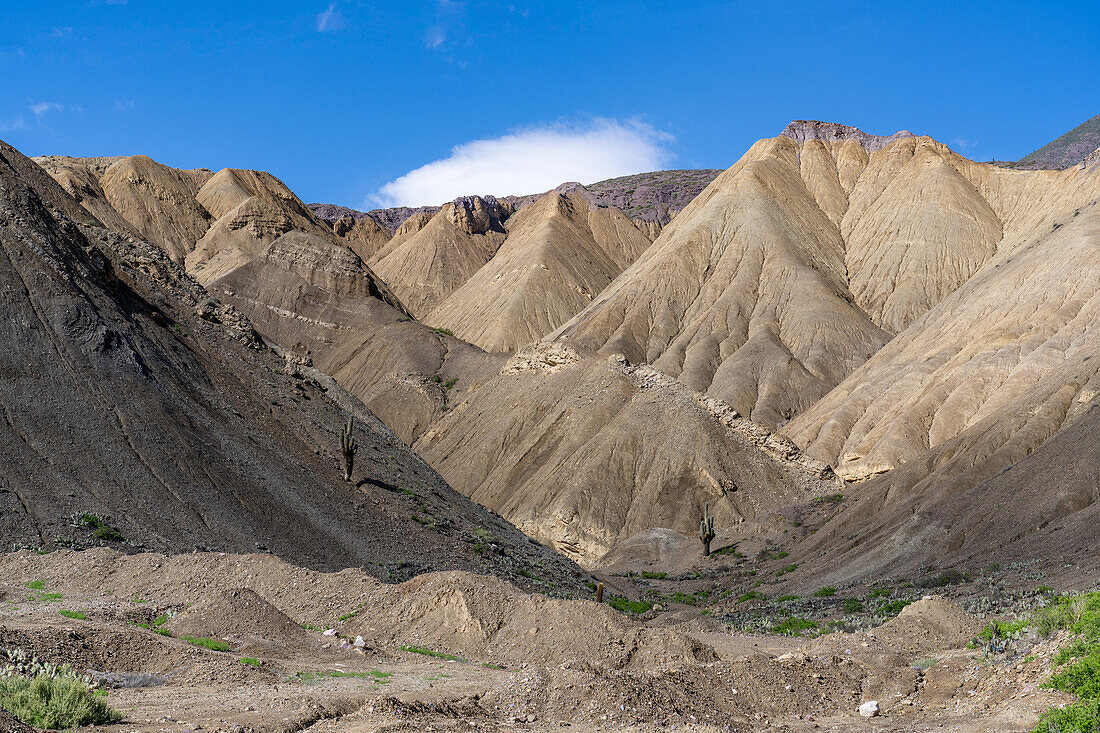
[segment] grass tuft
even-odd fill
[[[449,661],[467,662],[466,660],[455,655],[443,652],[440,652],[423,647],[411,645],[404,645],[399,648],[407,652],[424,655]]]
[[[227,643],[221,640],[205,637],[182,636],[184,640],[194,645],[208,649],[212,651],[222,652],[231,651],[231,646]]]

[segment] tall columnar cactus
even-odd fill
[[[349,417],[347,422],[342,431],[340,441],[341,451],[344,461],[344,480],[349,482],[351,481],[355,455],[358,451],[358,445],[353,433],[353,418]]]
[[[714,524],[714,517],[709,514],[709,501],[704,506],[703,518],[700,523],[699,535],[704,549],[704,555],[709,556],[711,543],[715,537]]]

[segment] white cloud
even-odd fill
[[[21,115],[16,118],[8,121],[0,121],[0,132],[8,132],[16,130],[26,129],[27,126],[23,116]]]
[[[342,14],[337,7],[337,2],[332,2],[326,10],[316,16],[316,23],[315,27],[318,32],[323,32],[333,30],[337,30],[344,27],[344,19]]]
[[[134,100],[130,100],[115,100],[113,107],[115,111],[122,112],[126,111],[134,107]]]
[[[372,207],[435,205],[469,194],[522,195],[549,190],[566,181],[588,183],[619,176],[660,169],[673,158],[664,146],[674,138],[642,122],[597,119],[585,125],[558,124],[521,130],[496,138],[471,141],[454,147],[449,157],[424,165],[386,184],[366,198],[366,205]]]
[[[53,38],[61,38],[72,34],[72,27],[54,27],[49,35]]]
[[[42,116],[51,111],[60,111],[64,109],[63,105],[53,102],[44,101],[31,104],[30,109],[37,119],[41,119]]]

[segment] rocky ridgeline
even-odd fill
[[[798,446],[788,438],[772,432],[764,425],[745,418],[729,404],[708,394],[691,392],[691,398],[694,403],[736,434],[781,464],[793,467],[822,481],[835,482],[841,487],[844,483],[837,478],[831,467],[804,454]],[[627,375],[638,389],[654,389],[683,392],[689,389],[681,382],[649,365],[629,365],[623,355],[612,355],[611,362],[618,370]]]
[[[888,136],[873,135],[865,132],[856,127],[842,124],[815,120],[793,120],[784,129],[780,135],[793,139],[801,145],[810,140],[836,141],[855,140],[869,152],[875,152],[884,148],[898,140],[916,136],[910,130],[900,130]]]
[[[654,239],[663,226],[690,202],[722,171],[718,169],[697,169],[648,172],[605,180],[585,186],[577,182],[565,182],[551,190],[564,194],[581,188],[591,202],[600,206],[613,206],[620,209]],[[308,205],[317,217],[330,224],[346,219],[340,226],[348,230],[356,220],[369,218],[393,235],[405,221],[419,214],[435,215],[443,206],[395,207],[364,212],[338,205],[316,203]],[[453,200],[455,207],[469,210],[475,201],[483,202],[481,206],[499,209],[507,214],[499,217],[502,221],[519,209],[543,197],[548,191],[536,194],[499,196],[485,195],[462,196]]]

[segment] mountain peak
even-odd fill
[[[794,140],[800,144],[816,139],[828,141],[847,140],[855,140],[870,153],[880,150],[897,140],[915,136],[910,130],[900,130],[888,136],[873,135],[865,132],[856,127],[837,123],[814,120],[793,120],[784,129],[781,134]]]

